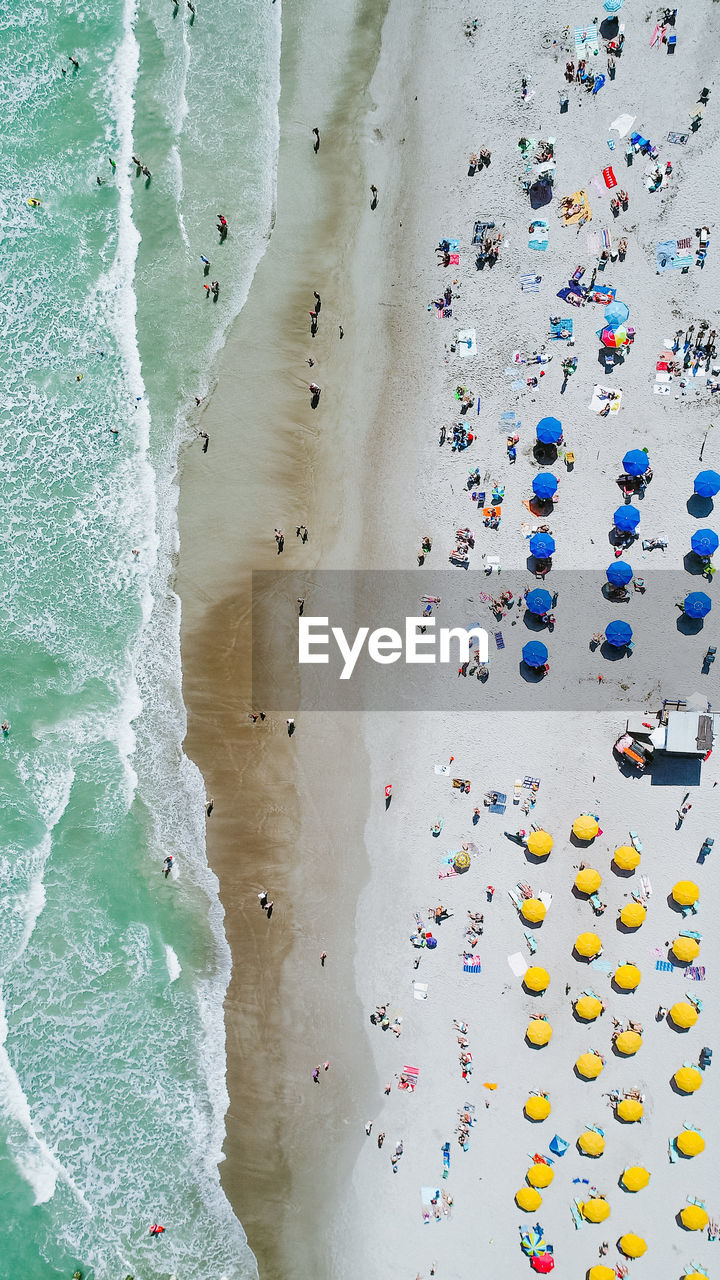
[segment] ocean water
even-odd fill
[[[197,1],[195,21],[183,0],[0,0],[3,59],[0,63],[0,334],[0,718],[11,725],[0,745],[0,1205],[3,1221],[0,1277],[134,1278],[249,1279],[256,1263],[218,1182],[226,1096],[222,1003],[230,966],[216,884],[204,858],[204,781],[181,751],[185,722],[180,680],[178,603],[170,584],[176,549],[177,449],[197,431],[194,396],[207,394],[228,326],[242,305],[270,231],[274,201],[281,3]],[[204,297],[201,252],[209,258],[221,292],[216,304]],[[219,245],[214,214],[228,217],[230,237]],[[136,177],[133,152],[149,166],[153,178]],[[169,880],[160,871],[168,852],[176,860]],[[153,1221],[166,1226],[160,1240],[147,1233]]]

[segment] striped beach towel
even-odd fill
[[[672,963],[666,960],[658,960],[655,965],[656,971],[663,971],[665,972],[674,970]]]
[[[522,292],[539,292],[542,276],[533,274],[526,274],[520,276]]]
[[[463,971],[466,973],[481,973],[481,961],[479,956],[469,952],[463,952]]]
[[[705,966],[692,966],[685,969],[684,976],[693,980],[704,981],[706,974]]]

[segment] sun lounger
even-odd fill
[[[647,875],[641,875],[640,880],[642,890],[646,898],[650,898],[653,892],[651,882]]]
[[[443,1159],[443,1178],[445,1179],[448,1177],[450,1169],[450,1144],[448,1140],[442,1147]]]
[[[668,1155],[670,1163],[674,1163],[678,1161],[679,1155],[674,1139],[671,1137],[668,1141]]]
[[[537,941],[533,935],[533,934],[526,930],[524,932],[531,955],[534,955],[537,950]]]
[[[519,893],[513,890],[508,890],[508,895],[513,903],[513,904],[518,912],[520,910],[522,903],[522,899]]]
[[[685,993],[687,1000],[696,1007],[700,1014],[703,1010],[704,1006],[703,1001],[693,994]]]
[[[643,847],[641,842],[636,832],[631,830],[629,833],[631,841],[634,847],[638,852],[642,852]]]
[[[570,1209],[573,1221],[576,1229],[581,1229],[583,1226],[583,1219],[576,1202],[571,1202]]]

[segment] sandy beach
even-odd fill
[[[701,87],[713,87],[719,15],[711,0],[677,11],[677,52],[652,39],[657,16],[629,0],[619,14],[626,42],[610,78],[603,38],[588,62],[608,79],[594,95],[563,72],[595,10],[516,2],[465,34],[467,14],[446,2],[408,9],[395,0],[387,8],[285,15],[277,221],[203,418],[211,448],[186,455],[182,482],[180,574],[188,754],[199,764],[216,805],[208,825],[208,855],[219,877],[235,971],[227,1002],[229,1113],[223,1181],[266,1278],[337,1277],[466,1280],[480,1265],[512,1278],[530,1272],[517,1230],[541,1222],[558,1274],[582,1277],[598,1262],[640,1276],[712,1274],[712,1241],[675,1220],[692,1196],[720,1215],[710,1175],[718,1102],[712,1068],[697,1095],[680,1096],[671,1076],[715,1041],[712,912],[713,856],[698,866],[698,849],[715,827],[717,769],[710,756],[696,785],[620,770],[612,749],[629,713],[650,721],[665,697],[714,696],[717,666],[699,674],[715,617],[686,639],[697,681],[681,689],[643,609],[665,601],[668,630],[678,618],[667,570],[683,574],[693,532],[716,522],[688,505],[697,471],[718,465],[711,396],[703,377],[656,381],[658,358],[681,329],[715,328],[718,264],[712,245],[701,269],[694,229],[713,225],[718,135],[713,95],[695,133],[689,127]],[[457,529],[470,527],[475,540],[463,584],[470,620],[505,633],[506,651],[491,649],[489,680],[532,637],[547,643],[552,710],[533,710],[535,684],[519,675],[516,705],[484,715],[483,684],[468,679],[465,711],[345,714],[287,707],[297,726],[290,738],[280,709],[251,723],[249,571],[282,567],[307,573],[306,609],[320,568],[414,569],[423,536],[433,541],[418,574],[418,596],[435,593],[433,572],[448,569]],[[647,449],[654,475],[638,505],[641,538],[662,537],[666,550],[643,552],[640,539],[622,556],[647,588],[623,603],[573,604],[572,575],[603,570],[615,559],[608,532],[623,496],[615,480],[628,449]],[[557,547],[544,585],[526,570],[530,526],[536,422],[557,416],[575,463],[555,462],[559,498],[548,519]],[[606,229],[613,255],[596,278],[629,306],[635,341],[609,375],[599,360],[604,304],[557,298],[579,267],[583,286],[597,267]],[[559,592],[553,633],[532,630],[517,599],[499,622],[486,604],[511,578]],[[587,646],[616,617],[634,626],[637,650],[656,645],[655,676]],[[534,209],[522,180],[548,138],[556,168],[550,200]],[[562,654],[587,653],[584,680],[607,686],[608,710],[584,711]],[[666,956],[681,929],[700,931],[704,985]],[[524,1214],[515,1201],[537,1154],[554,1175],[537,1210]],[[453,392],[470,388],[473,442],[462,455],[437,441],[461,419]],[[477,490],[505,485],[500,528],[486,528],[466,478],[478,467]],[[512,903],[520,882],[553,900],[541,925],[530,931]],[[497,265],[476,269],[475,221],[492,221],[502,237]],[[696,1024],[683,1034],[655,1014],[688,994],[705,1005]],[[657,271],[656,244],[691,235],[689,271]],[[535,824],[554,836],[552,853],[540,862],[505,835]],[[703,1129],[707,1152],[670,1161],[668,1144],[686,1123]],[[667,899],[681,878],[698,882],[702,907],[688,924]],[[616,1089],[644,1096],[643,1123],[620,1124],[606,1095]],[[642,1047],[630,1058],[612,1050],[613,1018],[642,1024]],[[581,861],[600,871],[602,916],[572,888]],[[597,1190],[610,1207],[607,1221],[575,1227],[571,1208]],[[592,220],[562,226],[561,197],[587,190]],[[413,947],[416,920],[443,904],[435,949]],[[642,859],[631,877],[613,870],[612,854],[635,831]],[[634,892],[647,898],[647,920],[633,933],[616,923]],[[516,955],[550,973],[547,993],[527,994]],[[603,418],[589,407],[597,385],[623,391],[620,410]],[[604,943],[599,968],[577,959],[572,944],[588,930]],[[602,833],[584,847],[569,838],[579,813],[598,814]],[[591,988],[607,1007],[596,1023],[577,1019],[572,1003]],[[610,164],[630,203],[615,219],[601,171]],[[531,1125],[522,1108],[532,1090],[549,1094],[551,1116]],[[592,1048],[607,1059],[598,1080],[580,1079],[573,1064]],[[630,960],[643,976],[632,995],[614,989],[612,973]],[[542,1012],[554,1030],[545,1048],[526,1044],[526,1026]],[[604,1129],[605,1152],[591,1160],[575,1144],[591,1126]],[[647,1241],[645,1256],[629,1263],[615,1243],[630,1231]],[[619,1182],[627,1166],[646,1167],[650,1186],[632,1195]],[[575,345],[549,340],[550,317],[572,317]],[[515,782],[539,779],[533,809],[512,804]],[[439,878],[462,843],[472,843],[469,871]],[[455,1020],[466,1025],[473,1070],[464,1080]],[[657,159],[625,149],[635,129],[658,147]],[[467,910],[484,914],[484,931],[472,948],[466,936]],[[458,264],[439,265],[435,245],[457,239]],[[507,458],[508,412],[519,420],[516,462]],[[506,813],[491,813],[482,803],[488,789],[507,795]],[[467,157],[487,147],[492,163],[470,177]],[[466,1152],[455,1131],[467,1103],[472,1120]],[[317,338],[308,334],[314,289],[322,295]],[[397,1087],[406,1064],[420,1072],[414,1093]],[[715,590],[695,569],[684,574],[687,590]],[[400,1036],[369,1021],[383,1003]],[[474,329],[476,349],[461,357],[456,335]],[[276,903],[270,921],[257,906],[262,888]],[[562,389],[561,360],[577,356],[577,368]],[[483,574],[485,555],[502,562],[500,578]],[[317,411],[309,407],[309,380],[323,386]],[[480,972],[464,971],[463,952],[480,956]],[[279,567],[272,528],[288,536]],[[450,286],[451,316],[432,304]],[[610,125],[625,114],[635,118],[625,136]],[[692,808],[679,826],[676,813],[689,789]],[[454,775],[472,782],[469,796],[451,786]],[[544,348],[550,363],[517,363]],[[548,1146],[556,1134],[569,1145],[561,1157]],[[655,192],[651,171],[673,167]],[[450,1175],[443,1179],[443,1144],[450,1143]]]

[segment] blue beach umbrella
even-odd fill
[[[616,509],[613,518],[614,526],[618,529],[624,531],[631,531],[636,528],[640,521],[640,513],[636,508],[631,505],[626,505]]]
[[[549,534],[543,533],[537,533],[531,537],[529,547],[531,555],[539,559],[551,557],[555,551],[556,547],[555,541]]]
[[[607,326],[613,329],[625,324],[629,317],[630,312],[628,306],[623,301],[615,300],[609,304],[604,313]]]
[[[646,452],[638,449],[628,451],[624,456],[622,464],[625,472],[632,476],[639,476],[644,474],[648,470],[650,465],[648,456]]]
[[[720,492],[720,476],[715,470],[705,470],[697,475],[694,482],[694,493],[702,497],[713,497]]]
[[[558,487],[558,481],[556,477],[550,473],[540,473],[533,479],[532,486],[534,494],[541,500],[548,500],[553,497]]]
[[[539,616],[545,615],[550,609],[552,605],[552,596],[546,589],[540,588],[536,588],[529,592],[525,600],[526,606],[530,612]]]
[[[546,647],[542,642],[536,641],[530,641],[523,647],[522,654],[523,660],[527,666],[535,668],[540,667],[545,665],[548,659],[548,651]]]
[[[702,557],[711,556],[717,549],[720,542],[716,533],[710,529],[700,529],[693,534],[691,540],[691,545],[692,549],[697,555]]]
[[[710,611],[712,606],[710,598],[705,592],[690,592],[684,602],[683,610],[686,615],[692,618],[704,618]]]
[[[629,564],[619,559],[607,568],[606,572],[606,576],[609,583],[615,586],[626,586],[633,578],[633,571]]]
[[[606,641],[612,646],[619,648],[624,647],[632,640],[632,629],[626,621],[617,620],[612,622],[606,627],[605,632]]]
[[[537,423],[536,433],[537,439],[542,443],[558,443],[562,435],[562,425],[559,420],[553,417],[545,417]]]
[[[617,13],[622,7],[624,0],[604,0],[604,8],[607,13]]]

